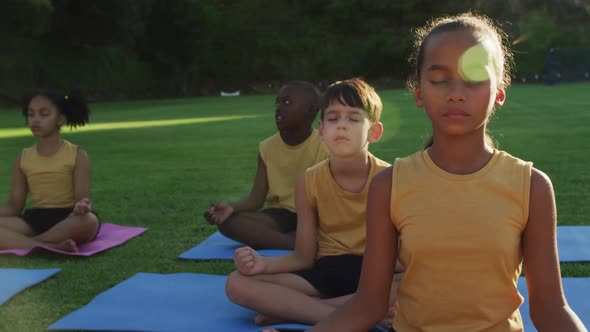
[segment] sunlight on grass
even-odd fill
[[[91,123],[84,127],[70,130],[63,128],[69,132],[82,132],[108,130],[125,129],[168,126],[201,123],[227,121],[261,117],[261,115],[242,115],[238,116],[230,116],[206,117],[162,120],[140,121],[114,122],[106,123]],[[32,135],[30,129],[25,127],[26,128],[8,129],[0,129],[0,138],[19,137]]]

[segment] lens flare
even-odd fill
[[[459,72],[463,79],[468,82],[482,82],[490,79],[490,55],[488,51],[481,42],[465,51],[459,60]]]

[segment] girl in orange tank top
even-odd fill
[[[366,331],[379,321],[387,309],[390,283],[398,253],[406,272],[399,286],[393,328],[398,332],[427,331],[522,331],[523,327],[518,311],[519,297],[514,280],[520,275],[520,266],[523,261],[528,289],[531,320],[539,331],[587,331],[568,304],[563,294],[556,242],[556,205],[551,181],[544,173],[494,147],[486,132],[487,123],[495,108],[502,106],[506,98],[505,88],[510,84],[509,62],[511,55],[503,34],[489,18],[470,13],[436,19],[417,31],[415,62],[416,72],[411,84],[417,106],[425,111],[432,124],[433,136],[425,150],[407,158],[397,159],[395,165],[372,178],[367,205],[367,242],[361,278],[354,297],[311,331]],[[450,269],[474,277],[461,279],[463,283],[453,290],[449,289]],[[484,222],[471,216],[484,216],[480,209],[492,210],[491,202],[480,197],[493,198],[493,202],[502,202],[504,208],[485,216]],[[465,293],[464,289],[474,289],[475,284],[492,292],[478,290],[476,299]],[[514,178],[508,170],[513,166],[522,171],[516,183],[505,180]],[[504,258],[490,263],[477,257],[490,257],[499,252]],[[483,227],[457,227],[456,220],[466,225],[465,219]],[[426,174],[428,179],[418,176],[409,181],[404,175]],[[496,235],[505,233],[512,235],[508,240]],[[465,234],[486,240],[478,243]],[[528,193],[519,197],[511,193]],[[489,241],[496,236],[502,241]],[[427,219],[436,212],[445,212]],[[484,177],[485,187],[479,184]]]

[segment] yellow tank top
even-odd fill
[[[26,177],[32,205],[33,208],[56,208],[73,207],[75,203],[73,176],[76,160],[78,146],[64,140],[62,145],[56,153],[48,157],[39,155],[36,144],[28,148],[23,149],[21,156],[20,168]]]
[[[494,331],[511,332],[524,330],[518,308],[524,300],[517,290],[517,281],[521,272],[522,250],[522,234],[528,219],[530,184],[532,164],[513,157],[505,152],[496,150],[488,163],[480,171],[466,175],[456,175],[448,173],[436,166],[426,150],[402,159],[397,159],[394,165],[390,208],[392,221],[400,234],[400,261],[407,268],[400,284],[395,309],[394,328],[400,332],[429,331],[445,332],[468,331]]]
[[[363,255],[365,250],[366,230],[366,206],[369,184],[374,175],[391,165],[369,154],[371,168],[365,185],[361,193],[354,193],[342,190],[332,177],[329,166],[329,160],[324,161],[309,169],[305,175],[306,193],[311,207],[317,211],[318,221],[318,250],[316,258],[346,254]]]
[[[259,146],[259,153],[266,166],[267,172],[267,177],[269,189],[267,197],[267,207],[272,208],[283,208],[295,212],[294,191],[298,178],[310,167],[327,158],[328,156],[327,150],[322,142],[316,129],[314,129],[311,135],[302,143],[296,146],[291,146],[286,144],[278,133],[261,142]]]

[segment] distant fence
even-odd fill
[[[552,85],[561,82],[590,81],[590,47],[576,47],[574,48],[550,48],[547,53],[545,76],[545,84]]]

